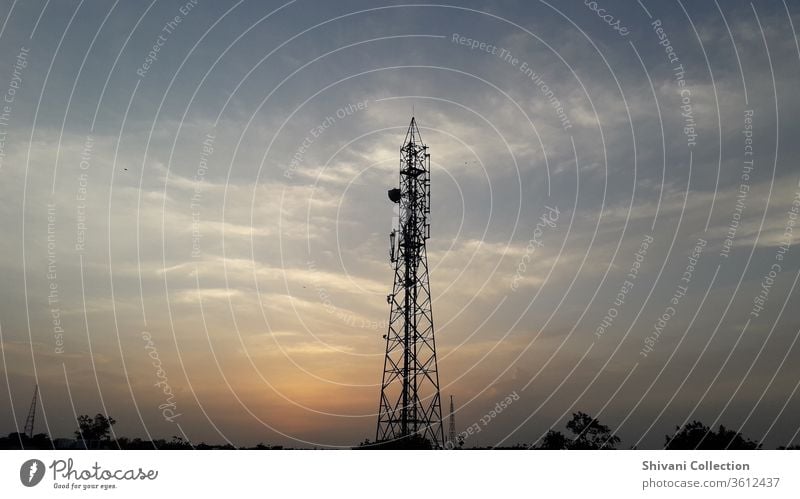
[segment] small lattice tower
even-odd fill
[[[451,394],[450,399],[450,411],[449,418],[448,439],[448,443],[451,448],[455,448],[457,446],[456,435],[455,415],[454,410],[454,406],[453,397]]]
[[[33,397],[24,428],[24,434],[31,438],[33,437],[37,401],[38,391],[38,383],[35,387]]]

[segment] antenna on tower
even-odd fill
[[[450,408],[449,423],[448,440],[450,448],[455,448],[457,444],[456,439],[456,434],[455,419],[454,408],[453,397],[451,394],[450,399]]]
[[[38,384],[36,384],[31,404],[24,428],[24,432],[29,438],[33,437],[34,426],[38,392]]]
[[[386,296],[390,306],[390,312],[385,357],[376,435],[376,441],[403,448],[443,448],[445,443],[441,412],[441,405],[426,247],[426,241],[430,236],[428,217],[430,213],[430,155],[427,147],[422,141],[416,121],[413,115],[400,151],[399,187],[388,190],[389,199],[399,207],[399,222],[391,241],[390,259],[394,268],[394,283],[392,293]]]

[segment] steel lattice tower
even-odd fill
[[[450,399],[450,408],[449,421],[448,438],[448,442],[451,448],[455,448],[457,444],[456,439],[456,430],[454,408],[453,397],[451,394]]]
[[[33,396],[31,404],[24,428],[24,433],[30,438],[32,438],[34,429],[37,400],[38,390],[38,383],[35,387]]]
[[[400,154],[399,188],[389,190],[389,199],[398,205],[398,226],[392,230],[390,258],[395,270],[393,290],[387,297],[390,307],[389,321],[376,437],[377,442],[395,442],[399,445],[421,438],[426,439],[434,449],[442,448],[444,443],[438,373],[426,246],[426,241],[430,236],[430,226],[427,218],[430,212],[430,157],[427,146],[423,144],[415,119],[412,117]]]

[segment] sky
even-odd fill
[[[375,435],[392,274],[387,250],[394,212],[385,191],[397,185],[400,146],[413,115],[431,154],[431,236],[428,253],[442,399],[454,398],[457,431],[472,427],[466,447],[536,442],[551,428],[562,429],[574,411],[587,412],[617,431],[623,447],[658,448],[674,427],[693,420],[727,426],[771,447],[798,442],[800,399],[800,298],[794,293],[800,268],[792,230],[800,207],[797,82],[800,77],[800,6],[796,2],[682,1],[461,1],[444,4],[361,1],[7,1],[0,2],[0,230],[0,354],[0,433],[21,430],[37,382],[40,392],[36,431],[71,437],[77,415],[103,413],[116,418],[115,435],[253,445],[259,442],[297,447],[345,448]]]

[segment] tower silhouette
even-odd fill
[[[455,419],[454,408],[453,397],[451,394],[450,399],[449,427],[448,430],[448,444],[450,448],[454,448],[457,446],[456,437],[456,432]]]
[[[33,437],[37,401],[38,389],[38,384],[36,383],[31,404],[24,428],[24,432],[29,438]]]
[[[444,444],[439,383],[426,246],[426,241],[430,236],[430,226],[427,218],[430,213],[430,156],[427,146],[422,142],[416,120],[412,117],[400,154],[399,188],[390,189],[388,193],[390,200],[398,205],[397,225],[390,234],[390,259],[394,267],[394,282],[392,293],[387,296],[390,310],[376,437],[377,442],[394,443],[398,446],[428,446],[441,449]]]

